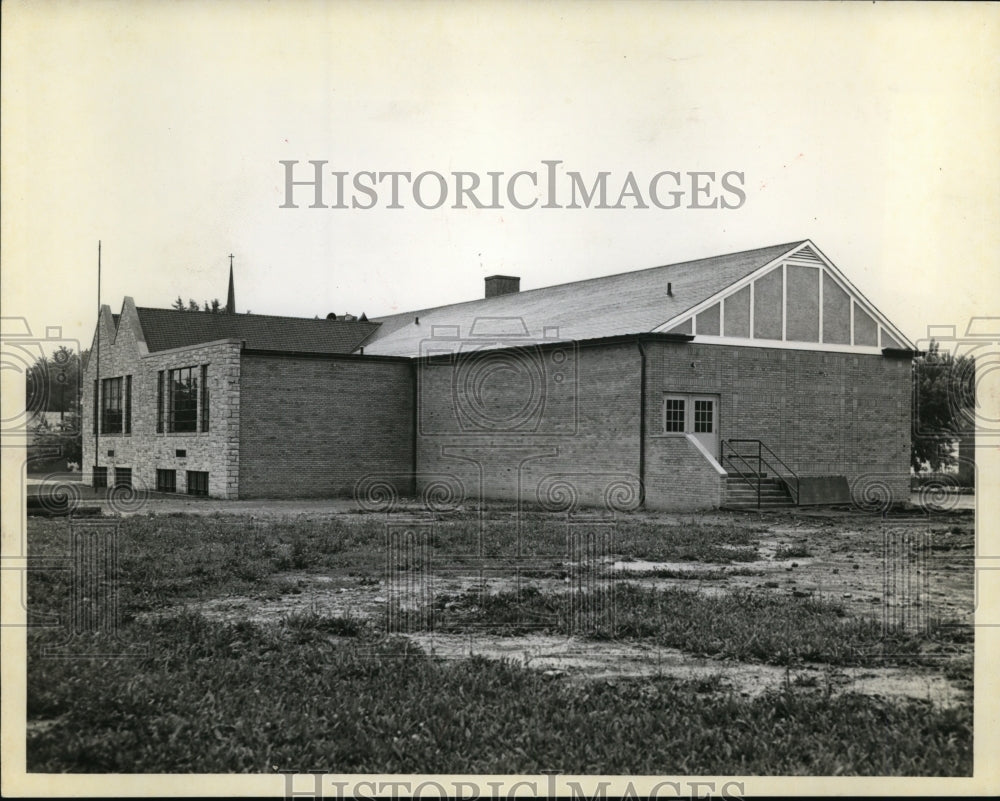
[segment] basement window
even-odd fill
[[[108,484],[108,471],[107,467],[95,466],[93,469],[93,485],[95,489],[103,488],[107,488]]]
[[[187,471],[187,495],[207,496],[209,489],[208,482],[210,474],[206,471]]]
[[[156,492],[167,492],[172,493],[176,492],[176,470],[156,469]]]
[[[123,468],[115,467],[115,488],[119,487],[128,489],[132,489],[132,472],[131,468]]]

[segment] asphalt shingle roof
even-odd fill
[[[287,317],[266,315],[195,312],[143,307],[138,307],[137,312],[149,352],[190,346],[222,339],[245,339],[247,349],[320,353],[352,353],[379,327],[377,323],[367,322]]]
[[[547,332],[561,339],[581,340],[651,331],[800,245],[804,240],[792,243],[613,275],[373,319],[383,324],[365,345],[365,354],[416,356],[433,346],[432,326],[449,326],[458,337],[477,338],[477,334],[502,327],[510,338],[540,339]],[[499,336],[495,346],[503,346],[504,336]],[[672,295],[667,294],[667,283],[672,284]],[[508,318],[504,322],[483,318]]]

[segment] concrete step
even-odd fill
[[[736,502],[741,503],[757,503],[758,496],[756,492],[727,492],[724,500],[728,503]],[[787,492],[760,492],[760,499],[762,503],[789,503],[793,502]]]
[[[740,476],[728,475],[726,484],[725,499],[722,508],[739,509],[758,508],[758,492],[756,476],[750,477],[749,481]],[[784,482],[776,477],[762,478],[760,485],[759,508],[785,508],[795,506],[792,502]]]
[[[719,507],[724,510],[737,510],[768,509],[790,509],[795,507],[791,502],[777,503],[778,502],[766,503],[762,501],[759,507],[755,501],[751,503],[733,502],[725,502]]]
[[[757,496],[726,496],[725,501],[728,503],[734,502],[747,503],[752,503],[756,504],[757,500]],[[787,496],[765,496],[761,495],[761,503],[791,503],[791,499]]]

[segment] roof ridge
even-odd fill
[[[515,293],[510,293],[510,297],[521,296],[536,292],[586,283],[618,278],[624,275],[634,275],[655,270],[684,266],[715,259],[722,259],[743,256],[760,251],[779,249],[790,250],[811,240],[802,239],[787,243],[783,243],[716,255],[633,270],[627,270],[616,273],[586,278],[525,290]],[[477,298],[444,305],[404,311],[378,316],[370,319],[379,320],[404,315],[425,313],[439,310],[450,309],[469,304],[482,302],[486,300],[495,300],[506,295],[501,295],[491,298]]]
[[[285,315],[262,314],[245,312],[232,314],[225,312],[206,312],[199,310],[201,314],[206,314],[210,317],[223,317],[232,319],[237,318],[241,319],[252,318],[265,318],[287,320],[294,320],[310,322],[343,323],[369,323],[375,325],[379,324],[370,319],[366,320],[345,320],[341,319],[331,320],[324,317],[318,317],[314,318]],[[184,310],[169,308],[137,306],[137,311],[158,311],[191,314],[194,310],[184,309]]]

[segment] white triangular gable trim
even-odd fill
[[[786,260],[789,254],[797,250],[799,246],[796,246],[721,290],[707,299],[670,319],[653,329],[654,332],[665,332],[714,305],[730,295],[734,294]]]
[[[857,289],[811,240],[806,240],[696,305],[664,322],[653,330],[657,332],[666,332],[691,319],[696,341],[715,342],[749,345],[753,344],[782,347],[862,352],[880,352],[882,346],[882,327],[905,348],[915,349],[915,345]],[[803,343],[784,340],[768,340],[752,337],[733,337],[698,335],[694,319],[697,315],[723,301],[783,264],[806,266],[825,271],[839,288],[846,293],[851,301],[851,327],[853,340],[853,321],[855,304],[868,314],[877,324],[878,347],[818,342]],[[820,320],[822,320],[822,274],[820,284]],[[822,321],[820,325],[820,337],[822,333]],[[753,307],[751,302],[751,321]],[[753,330],[752,324],[750,330],[752,336]]]
[[[850,297],[856,302],[860,301],[859,305],[880,324],[887,329],[892,336],[905,348],[916,349],[915,344],[867,299],[861,291],[849,281],[837,267],[811,241],[807,240],[796,251],[807,245],[820,257],[831,276]]]

